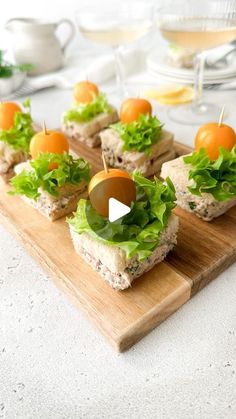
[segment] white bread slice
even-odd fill
[[[93,118],[91,121],[83,123],[79,123],[71,121],[65,122],[67,123],[62,122],[62,131],[72,139],[84,143],[90,147],[98,147],[101,143],[100,137],[99,135],[102,130],[107,127],[111,124],[118,121],[118,115],[116,110],[113,106],[111,113],[102,113]]]
[[[126,256],[125,251],[118,246],[110,245],[104,243],[100,240],[92,237],[87,233],[78,234],[74,231],[72,226],[70,224],[70,231],[74,247],[78,255],[91,265],[93,269],[99,273],[106,282],[108,282],[111,287],[117,290],[123,290],[129,287],[134,279],[140,276],[151,269],[165,258],[169,251],[173,248],[177,241],[178,223],[178,218],[173,213],[169,219],[166,229],[161,233],[159,245],[145,261],[139,262],[137,255],[129,259]]]
[[[211,194],[207,193],[203,193],[202,196],[197,196],[193,194],[188,190],[188,186],[193,185],[194,181],[188,179],[189,173],[191,166],[184,163],[183,158],[185,156],[181,156],[181,157],[163,164],[161,172],[161,177],[164,179],[169,176],[174,184],[176,190],[177,204],[182,208],[196,215],[200,218],[206,221],[210,221],[215,218],[221,215],[236,204],[236,197],[226,201],[217,201]]]
[[[8,182],[14,175],[14,166],[18,164],[19,163],[26,161],[28,157],[28,155],[22,151],[16,150],[6,143],[2,141],[0,141],[0,175],[3,179],[4,181]]]
[[[123,142],[118,133],[114,129],[110,128],[101,132],[100,136],[101,138],[101,147],[108,165],[112,167],[122,168],[130,172],[132,172],[136,169],[140,171],[146,177],[150,176],[160,171],[163,162],[173,159],[175,156],[175,152],[173,146],[173,134],[165,130],[162,130],[160,138],[158,142],[152,146],[150,155],[146,155],[144,152],[128,151],[123,151]]]

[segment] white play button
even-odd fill
[[[109,217],[108,217],[110,222],[113,222],[127,214],[131,211],[130,207],[126,205],[114,198],[109,198]]]

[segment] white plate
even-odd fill
[[[154,77],[159,81],[164,81],[173,83],[188,84],[193,84],[193,77],[192,79],[175,76],[172,76],[164,74],[149,70],[149,74]],[[233,77],[224,78],[220,79],[221,78],[215,79],[207,79],[209,80],[204,79],[203,82],[204,85],[213,84],[219,84],[228,83],[232,82],[236,80],[235,76]]]
[[[192,69],[177,68],[166,63],[166,51],[161,50],[150,54],[147,59],[147,67],[151,74],[159,77],[161,75],[164,80],[164,78],[169,80],[178,81],[185,83],[193,83],[194,79],[194,73]],[[204,69],[204,83],[222,83],[226,81],[232,81],[232,79],[236,77],[236,58],[230,65],[223,69]]]

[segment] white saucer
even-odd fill
[[[157,73],[156,71],[148,70],[149,74],[157,79],[161,82],[166,81],[164,82],[176,83],[185,84],[190,85],[188,84],[193,84],[194,80],[194,78],[187,78],[169,75],[161,73]],[[204,85],[215,84],[219,84],[228,83],[232,82],[236,80],[236,76],[232,76],[234,77],[228,77],[213,79],[215,78],[209,79],[204,78],[203,83]]]
[[[147,61],[147,67],[149,71],[152,75],[165,80],[174,82],[187,83],[193,83],[194,79],[194,73],[193,69],[176,68],[176,67],[169,65],[166,61],[166,51],[160,49],[160,51],[152,53],[148,56]],[[233,81],[236,76],[236,59],[230,63],[230,65],[223,69],[204,69],[204,84],[221,83]]]

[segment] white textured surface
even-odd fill
[[[236,290],[236,265],[228,270],[164,323],[126,353],[116,354],[100,335],[80,313],[54,285],[46,275],[33,261],[9,233],[1,226],[0,231],[0,262],[1,266],[0,283],[1,308],[0,355],[0,417],[10,419],[32,419],[117,418],[218,418],[236,418],[236,306],[235,302]]]
[[[57,288],[8,232],[0,225],[0,419],[55,419],[104,418],[141,419],[145,418],[172,419],[219,419],[236,417],[236,264],[220,276],[192,300],[129,351],[118,356],[103,338]],[[52,90],[32,96],[32,108],[37,121],[42,121],[45,117],[49,127],[55,127],[59,124],[60,114],[71,102],[70,93]],[[196,129],[168,123],[168,128],[173,129],[185,143],[191,144]],[[221,103],[233,103],[234,95],[218,93],[214,97]],[[162,120],[168,121],[164,111],[159,111]],[[232,115],[228,121],[235,125]]]

